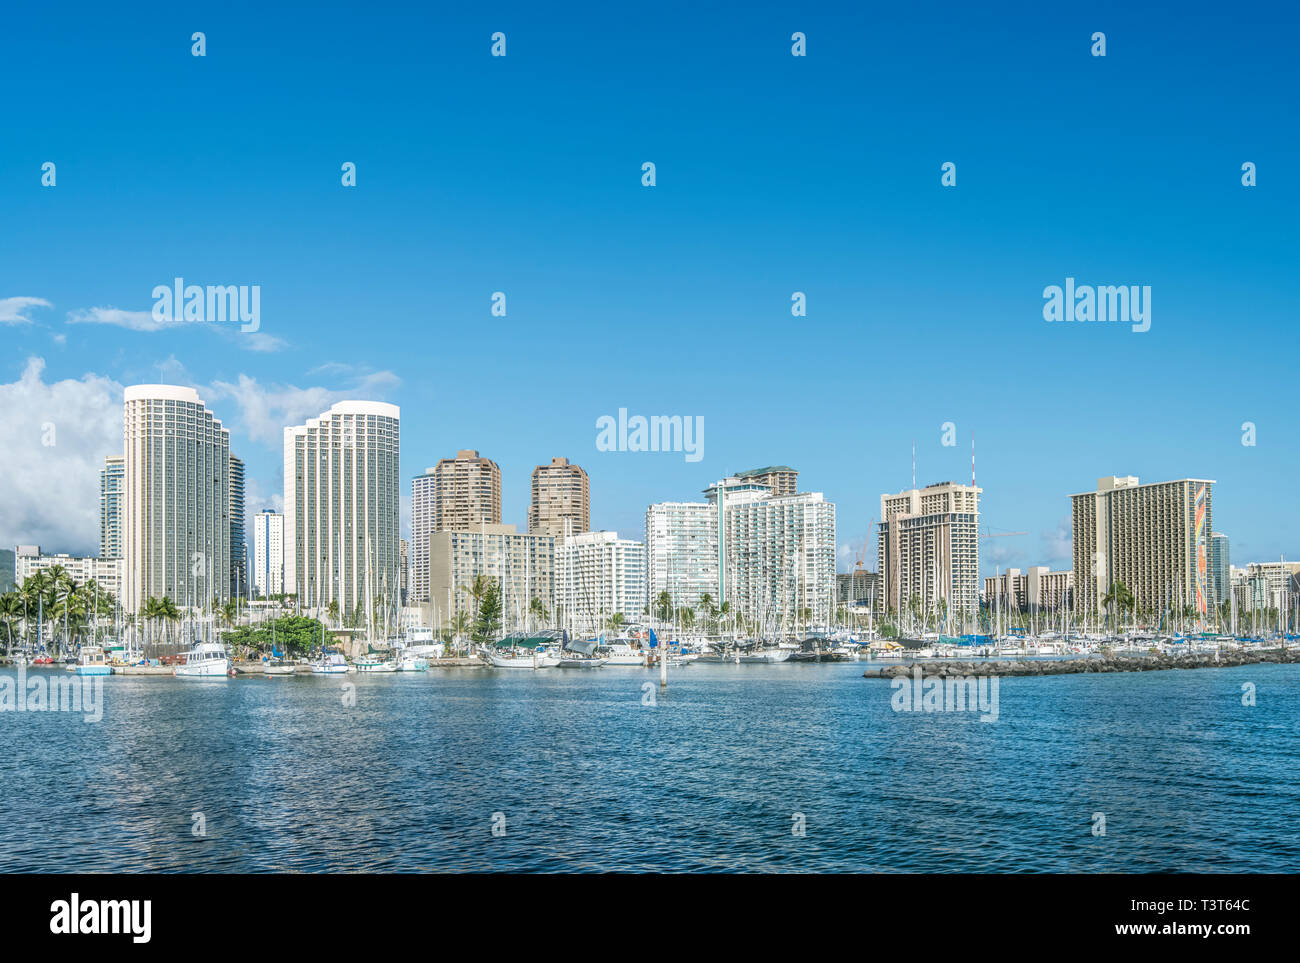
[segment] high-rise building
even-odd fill
[[[122,557],[122,533],[123,493],[125,478],[125,459],[123,455],[110,455],[105,457],[105,465],[100,474],[100,558],[115,559]]]
[[[1103,610],[1103,601],[1112,586],[1121,582],[1133,594],[1138,608],[1156,611],[1190,606],[1204,615],[1213,602],[1209,563],[1213,481],[1192,478],[1142,485],[1136,476],[1109,476],[1098,479],[1097,491],[1072,495],[1074,596],[1076,613],[1093,616]]]
[[[834,612],[836,587],[835,558],[835,506],[818,492],[775,497],[767,485],[732,476],[706,488],[707,503],[659,503],[648,507],[646,521],[647,600],[653,612],[661,592],[667,591],[674,606],[697,608],[706,593],[716,607],[727,603],[731,611],[755,620],[798,618],[802,612],[814,621],[829,622]]]
[[[837,574],[837,605],[853,608],[874,608],[879,591],[879,574],[866,569],[857,569],[851,572]]]
[[[480,457],[476,450],[459,450],[455,458],[442,458],[432,470],[435,480],[433,514],[433,531],[468,531],[482,524],[496,525],[501,523],[501,478],[499,466],[489,459]]]
[[[224,602],[230,592],[230,531],[229,434],[192,388],[170,385],[134,385],[124,390],[123,601],[126,611],[136,613],[148,597],[168,597],[179,605],[205,605],[214,598]]]
[[[612,616],[619,613],[628,623],[641,620],[646,602],[645,546],[642,542],[618,538],[617,532],[601,531],[576,534],[556,540],[555,587],[554,593],[556,609],[562,611],[566,623],[574,625],[580,633],[596,634],[604,630]]]
[[[409,592],[410,560],[410,543],[404,537],[399,544],[399,573],[401,600],[403,606],[407,604]]]
[[[710,595],[716,602],[719,593],[718,570],[719,549],[716,508],[707,503],[665,502],[650,505],[647,509],[645,527],[645,544],[647,575],[647,601],[654,613],[660,593],[667,592],[673,605],[679,607],[695,607],[704,593]]]
[[[0,549],[0,595],[12,591],[17,587],[16,578],[16,559],[14,549]]]
[[[527,523],[529,533],[548,534],[558,538],[590,531],[589,479],[585,470],[563,458],[556,457],[547,465],[539,465],[533,470],[531,497]]]
[[[400,488],[399,464],[400,412],[396,405],[369,401],[341,401],[304,425],[284,428],[284,524],[285,592],[296,595],[305,607],[323,609],[336,602],[341,620],[362,619],[369,608],[363,601],[381,596],[393,600],[399,590]]]
[[[715,514],[719,545],[718,590],[712,602],[719,606],[726,602],[731,610],[759,623],[774,619],[809,621],[828,625],[833,617],[836,597],[835,541],[836,537],[836,506],[817,492],[776,496],[766,483],[735,477],[719,481],[704,491]]]
[[[1213,588],[1213,600],[1216,605],[1220,605],[1229,599],[1230,583],[1230,548],[1228,536],[1214,531],[1211,535],[1210,550],[1210,565]]]
[[[945,482],[881,497],[878,549],[879,569],[882,581],[880,609],[901,613],[908,612],[915,603],[925,615],[946,613],[964,628],[973,628],[978,614],[980,590],[979,573],[979,487]]]
[[[428,468],[424,473],[412,479],[412,540],[410,581],[411,597],[414,602],[429,602],[428,537],[435,529],[435,514],[437,486],[437,468]]]
[[[266,598],[284,593],[284,515],[266,509],[254,515],[253,532],[253,587],[256,597]]]
[[[245,499],[245,474],[244,463],[238,457],[230,455],[230,507],[229,511],[230,523],[230,591],[232,596],[249,596],[250,590],[248,582],[247,560]]]
[[[555,540],[552,536],[520,533],[511,525],[481,523],[476,530],[445,530],[431,533],[429,540],[430,601],[424,604],[426,624],[446,628],[458,614],[469,620],[475,616],[474,601],[467,590],[477,575],[496,580],[500,596],[503,631],[510,631],[523,626],[528,620],[534,598],[538,599],[549,615],[554,615],[554,582]]]
[[[737,473],[733,477],[744,481],[751,482],[766,486],[774,496],[796,495],[797,487],[798,471],[788,466],[781,465],[759,468]]]

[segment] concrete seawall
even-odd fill
[[[1213,654],[1156,655],[1135,657],[1117,656],[1055,660],[1013,661],[942,661],[903,663],[867,669],[862,677],[890,679],[901,676],[912,676],[914,669],[920,669],[923,677],[974,676],[1003,676],[1022,677],[1088,673],[1136,672],[1173,669],[1226,668],[1245,665],[1272,663],[1292,664],[1300,663],[1300,650],[1279,649],[1253,652],[1222,652],[1217,657]]]

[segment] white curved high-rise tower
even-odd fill
[[[400,590],[400,519],[399,474],[400,410],[396,405],[367,401],[342,401],[304,425],[284,428],[284,592],[297,595],[304,608],[324,607],[339,599],[339,616],[349,617],[366,596],[393,599]]]
[[[213,598],[223,601],[230,595],[230,468],[229,433],[190,387],[150,384],[126,387],[124,395],[124,481],[122,521],[122,550],[123,554],[122,603],[127,612],[137,613],[148,597],[168,597],[179,606],[208,604]]]

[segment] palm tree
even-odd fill
[[[662,590],[656,598],[655,607],[655,611],[658,618],[662,621],[668,621],[672,615],[672,602],[670,594],[666,590]]]
[[[7,629],[6,654],[12,651],[13,643],[13,621],[17,618],[22,618],[24,611],[23,602],[19,592],[12,591],[0,596],[0,618],[4,619]]]
[[[529,604],[529,615],[535,617],[543,623],[547,622],[549,619],[547,608],[540,597],[534,595]]]
[[[462,585],[459,590],[469,595],[472,601],[472,608],[471,621],[477,622],[479,608],[488,591],[489,581],[485,575],[480,573],[474,576],[469,586]]]
[[[1102,599],[1102,603],[1110,612],[1113,620],[1116,615],[1123,612],[1127,608],[1131,608],[1135,603],[1134,596],[1122,581],[1115,581],[1111,586],[1109,590]]]
[[[626,621],[624,615],[620,612],[615,612],[605,621],[605,627],[610,631],[617,634],[622,628]]]

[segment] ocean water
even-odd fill
[[[977,712],[898,712],[889,681],[862,678],[863,664],[761,666],[698,665],[672,670],[666,692],[647,670],[437,670],[424,674],[189,681],[120,675],[103,680],[103,720],[88,724],[76,713],[0,712],[0,863],[6,871],[494,871],[1300,872],[1300,665],[1000,680],[997,722],[981,722]],[[1256,705],[1243,705],[1243,683],[1254,686]]]

